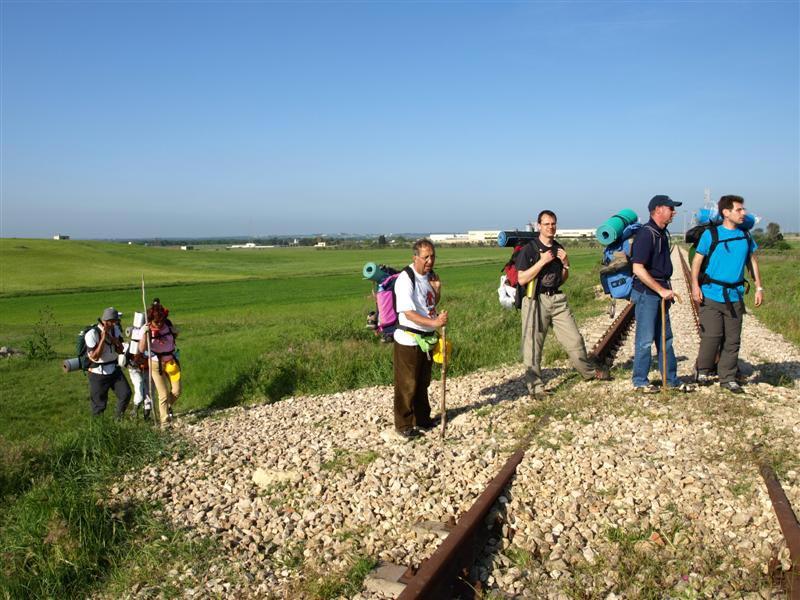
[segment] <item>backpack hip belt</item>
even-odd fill
[[[736,289],[740,286],[744,286],[744,292],[745,294],[749,293],[750,284],[746,279],[731,283],[718,280],[709,277],[707,273],[704,273],[700,283],[701,286],[707,284],[714,284],[722,287],[725,303],[732,317],[736,319],[736,314],[730,297],[729,290]],[[743,297],[739,300],[743,303]]]
[[[411,334],[421,335],[425,336],[430,334],[435,333],[435,330],[431,331],[420,330],[404,325],[398,324],[396,328],[407,332]]]

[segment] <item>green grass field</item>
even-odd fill
[[[800,346],[800,319],[797,308],[800,304],[800,246],[800,242],[793,242],[790,250],[778,251],[766,250],[757,252],[763,286],[765,289],[763,306],[757,308],[753,307],[754,287],[746,297],[748,310],[775,331],[779,332],[787,339]]]

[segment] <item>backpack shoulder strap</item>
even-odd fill
[[[700,284],[702,285],[708,282],[708,278],[706,272],[711,256],[719,243],[719,233],[716,225],[712,224],[708,229],[711,237],[711,242],[708,251],[703,257],[700,268]],[[700,237],[702,238],[702,233]]]
[[[416,278],[412,268],[409,264],[401,271],[405,273],[406,273],[410,280],[412,292],[414,291],[416,283]]]
[[[745,261],[745,266],[748,272],[753,279],[755,279],[755,275],[752,264],[751,260],[752,254],[752,238],[750,232],[746,230],[743,231],[747,245]]]

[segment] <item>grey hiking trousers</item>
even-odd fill
[[[743,321],[745,310],[743,302],[733,304],[736,317],[732,316],[730,310],[726,304],[704,298],[700,306],[699,317],[701,332],[701,339],[696,366],[698,371],[706,373],[712,369],[719,349],[719,360],[717,368],[720,383],[735,382]]]
[[[537,300],[523,297],[521,313],[522,333],[521,349],[524,364],[527,368],[526,379],[530,393],[539,393],[545,388],[541,375],[541,358],[546,335],[551,326],[558,341],[567,353],[572,364],[584,379],[592,379],[595,375],[595,367],[588,359],[584,341],[579,331],[573,315],[570,310],[564,292],[551,295],[540,294]]]

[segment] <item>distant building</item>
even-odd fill
[[[194,248],[193,246],[189,245],[183,245],[179,248],[184,251],[193,250]]]
[[[464,244],[487,243],[496,243],[497,237],[500,231],[494,230],[472,230],[465,233],[454,233],[430,234],[429,239],[436,244]]]
[[[314,246],[314,247],[319,248],[325,248],[327,245],[325,241],[318,241]]]
[[[53,236],[53,240],[68,240],[70,239],[70,235],[56,234]]]
[[[477,243],[483,242],[484,243],[496,243],[499,232],[498,230],[491,230],[487,231],[468,231],[468,237],[470,242]]]
[[[435,244],[469,243],[469,238],[468,234],[446,233],[444,234],[430,234],[429,239]]]
[[[228,249],[259,249],[272,248],[275,246],[269,245],[258,245],[252,242],[249,242],[244,244],[238,245],[231,245]]]
[[[556,236],[559,238],[594,238],[595,233],[595,229],[562,229],[558,228]]]

